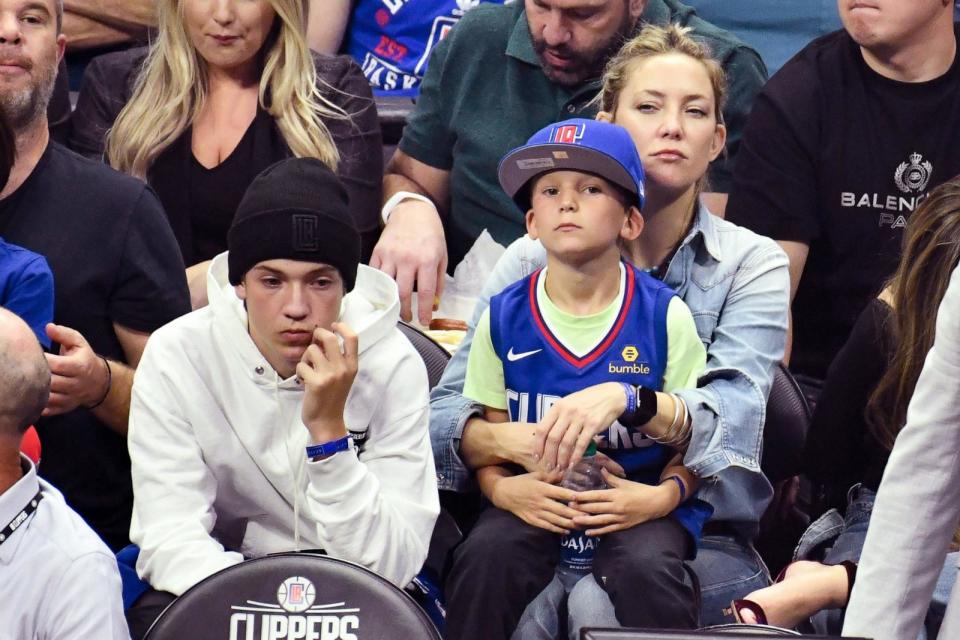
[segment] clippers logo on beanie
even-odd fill
[[[556,126],[550,138],[550,142],[566,144],[576,144],[583,137],[585,130],[585,126],[581,124],[579,125],[568,125]]]
[[[228,276],[231,284],[240,284],[246,272],[262,260],[287,259],[327,264],[337,269],[342,277],[345,291],[351,290],[355,284],[361,253],[361,238],[350,213],[348,196],[343,186],[333,171],[317,158],[289,158],[272,165],[257,176],[248,187],[239,205],[228,235]]]
[[[291,222],[293,235],[292,240],[294,250],[300,252],[318,251],[319,247],[319,221],[317,215],[303,214],[292,215]]]

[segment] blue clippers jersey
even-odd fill
[[[570,352],[548,328],[537,303],[537,283],[543,272],[539,270],[493,297],[490,304],[490,330],[493,347],[503,366],[510,421],[537,423],[558,399],[594,385],[614,381],[644,386],[658,391],[662,390],[667,358],[667,309],[675,293],[663,283],[625,263],[626,281],[622,305],[611,329],[595,348],[581,358]],[[675,454],[674,450],[649,439],[639,431],[614,422],[604,435],[606,440],[597,447],[624,467],[629,479],[653,485],[659,484],[660,473]],[[706,503],[693,499],[678,507],[673,514],[698,540],[702,526],[713,510]]]
[[[416,96],[431,53],[434,48],[467,11],[480,4],[481,0],[359,0],[353,10],[347,40],[344,48],[361,66],[376,95]],[[502,4],[504,0],[482,0]]]

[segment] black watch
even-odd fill
[[[625,426],[635,428],[641,427],[645,425],[657,415],[657,393],[653,390],[640,385],[632,385],[636,398],[636,409],[632,416],[621,415],[619,422]]]

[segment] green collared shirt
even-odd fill
[[[485,227],[497,241],[505,245],[525,233],[524,215],[498,185],[497,168],[500,158],[511,149],[524,144],[531,134],[554,121],[575,117],[594,117],[597,107],[587,105],[599,91],[599,78],[575,87],[564,87],[550,81],[544,74],[532,42],[522,1],[506,6],[483,4],[471,10],[435,49],[421,87],[420,96],[399,146],[404,153],[430,166],[450,172],[450,207],[446,228],[450,264],[456,266]],[[726,70],[730,87],[724,113],[729,132],[726,158],[713,163],[710,175],[713,190],[727,191],[729,170],[752,99],[766,79],[766,69],[757,53],[730,34],[698,18],[692,9],[674,0],[649,0],[640,22],[659,24],[674,22],[692,27],[694,34],[705,42]]]

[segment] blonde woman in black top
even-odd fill
[[[75,111],[71,147],[85,155],[102,156],[116,169],[146,179],[159,194],[187,265],[195,304],[204,301],[206,262],[226,248],[226,233],[241,195],[255,175],[278,160],[289,156],[316,157],[337,171],[349,192],[352,212],[369,255],[378,232],[382,163],[379,128],[370,89],[358,66],[346,56],[332,57],[311,53],[306,40],[307,0],[161,0],[158,5],[159,35],[149,50],[139,49],[103,56],[90,65]]]

